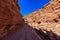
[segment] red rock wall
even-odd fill
[[[0,0],[0,38],[4,37],[6,35],[10,32],[17,29],[17,28],[21,28],[23,26],[24,22],[24,19],[23,21],[22,16],[19,11],[19,7],[17,1],[18,0]]]

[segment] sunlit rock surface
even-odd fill
[[[32,12],[32,14],[28,14],[27,16],[23,17],[26,23],[30,25],[32,27],[38,30],[42,30],[44,34],[45,33],[47,35],[46,38],[47,36],[51,39],[49,40],[60,40],[60,0],[51,0],[50,2],[41,9],[36,11]],[[54,33],[58,35],[59,36],[58,38],[55,34],[54,36]],[[46,32],[46,30],[47,30],[47,31]],[[52,34],[52,32],[53,32],[53,33]],[[55,38],[54,39],[54,37],[55,37]]]

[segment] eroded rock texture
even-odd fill
[[[22,18],[22,16],[19,12],[19,7],[17,1],[18,0],[0,0],[0,38],[3,38],[5,36],[11,32],[13,32],[13,31],[18,29],[19,28],[23,27],[24,21]],[[2,39],[0,39],[0,40],[1,40]]]
[[[0,40],[42,40],[40,36],[35,32],[35,30],[26,24],[25,23],[23,19],[21,14],[19,12],[19,7],[17,3],[17,0],[0,0]]]
[[[51,0],[49,3],[43,7],[43,8],[37,11],[34,12],[32,12],[32,14],[29,14],[27,16],[23,17],[25,19],[26,23],[28,23],[30,26],[38,30],[42,30],[43,33],[41,33],[41,31],[40,32],[39,34],[41,33],[42,34],[44,33],[44,35],[42,35],[44,39],[44,37],[48,37],[48,40],[60,40],[60,37],[57,37],[55,34],[57,34],[58,36],[60,36],[60,0]],[[54,33],[56,33],[54,34]],[[44,36],[45,35],[45,36]]]

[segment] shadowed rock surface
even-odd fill
[[[26,24],[25,23],[22,17],[22,16],[19,11],[19,7],[17,1],[18,0],[0,0],[0,40],[42,40],[38,34],[36,33],[34,29],[30,27]]]
[[[17,3],[17,0],[0,0],[0,38],[6,35],[10,32],[11,32],[16,29],[23,27],[24,19],[23,21],[22,16],[19,11],[19,7]]]

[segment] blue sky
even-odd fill
[[[18,3],[20,7],[20,11],[23,16],[25,16],[30,13],[41,8],[51,0],[18,0]]]

